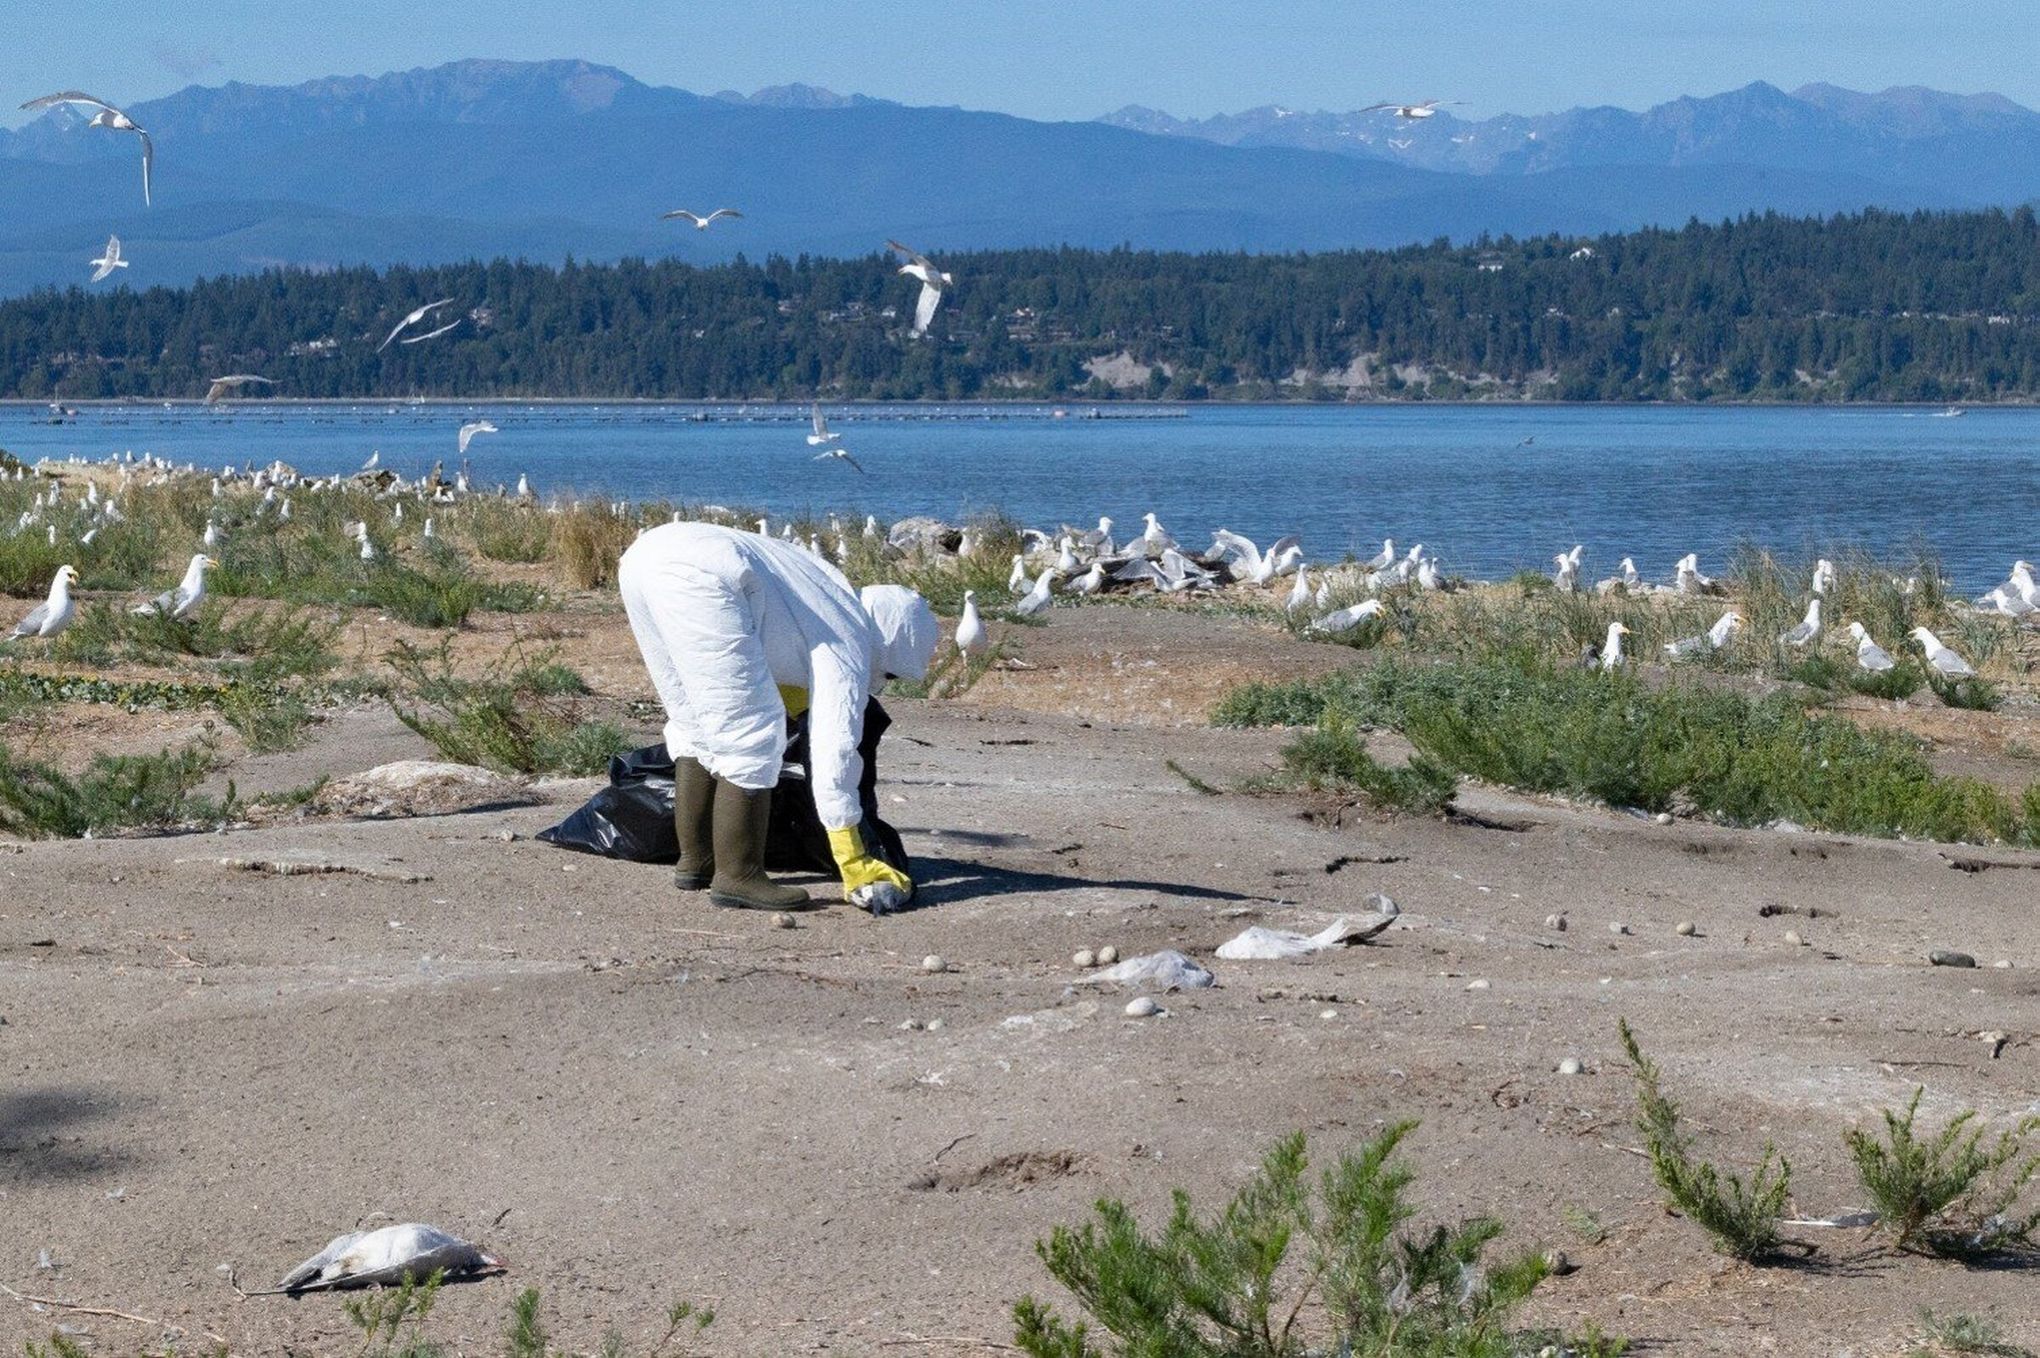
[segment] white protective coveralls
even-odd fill
[[[923,679],[940,634],[926,600],[902,586],[872,586],[859,593],[834,565],[789,542],[709,524],[673,523],[647,530],[622,556],[617,580],[634,634],[667,715],[664,740],[674,758],[694,758],[717,777],[751,790],[773,789],[779,781],[786,742],[787,707],[781,688],[806,691],[814,800],[825,830],[838,831],[860,824],[861,736],[866,702],[887,677]]]

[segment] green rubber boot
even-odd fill
[[[675,761],[675,827],[680,856],[673,875],[676,888],[685,891],[698,891],[708,888],[714,875],[715,863],[712,844],[712,820],[716,779],[699,761],[682,757]]]
[[[772,883],[763,868],[769,830],[772,794],[770,789],[751,791],[719,778],[715,782],[712,826],[715,869],[708,895],[713,905],[734,908],[781,911],[803,908],[810,902],[806,890]]]

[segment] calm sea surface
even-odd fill
[[[0,407],[0,446],[25,457],[151,453],[204,465],[285,460],[310,475],[352,470],[377,449],[384,466],[421,474],[439,457],[455,465],[455,432],[464,419],[488,417],[502,432],[477,438],[469,453],[479,485],[530,475],[537,491],[720,503],[784,514],[812,511],[956,517],[998,508],[1029,524],[1090,523],[1103,513],[1128,526],[1151,508],[1183,542],[1201,547],[1218,526],[1264,541],[1296,531],[1314,559],[1422,542],[1454,571],[1494,578],[1584,542],[1592,579],[1631,554],[1650,578],[1667,577],[1677,556],[1696,550],[1711,570],[1744,540],[1796,553],[1841,543],[1899,552],[1924,542],[1965,590],[1977,592],[2002,578],[2014,557],[2040,559],[2040,409],[1979,409],[1953,419],[1928,410],[1602,407],[1194,407],[1156,411],[1072,405],[1057,419],[1051,406],[851,406],[832,411],[832,423],[869,474],[809,458],[806,410],[787,407],[480,404],[304,406],[251,403],[223,408],[87,406],[59,425],[39,406]]]

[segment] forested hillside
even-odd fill
[[[0,394],[29,398],[195,397],[221,372],[259,372],[288,397],[519,396],[702,399],[1104,397],[1366,399],[1486,396],[1586,400],[1980,400],[2040,397],[2040,232],[2031,209],[1955,214],[1866,214],[1818,221],[1771,217],[1600,237],[1280,256],[1033,249],[942,255],[957,281],[923,340],[906,334],[916,286],[883,257],[549,267],[503,261],[418,269],[289,271],[211,280],[188,289],[46,291],[0,304]],[[460,318],[452,331],[421,343],[376,347],[405,311],[442,297],[453,303],[412,334]]]

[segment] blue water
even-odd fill
[[[1049,406],[837,407],[831,420],[868,473],[809,460],[805,409],[766,406],[432,405],[291,406],[251,404],[223,408],[84,406],[72,421],[51,426],[41,405],[0,407],[0,446],[28,458],[144,451],[204,465],[285,460],[311,475],[353,470],[374,449],[386,467],[423,473],[437,457],[455,464],[455,429],[483,414],[503,432],[476,438],[470,453],[478,483],[510,482],[527,472],[541,495],[568,492],[758,507],[775,514],[827,511],[948,517],[997,507],[1030,524],[1090,523],[1103,513],[1128,526],[1151,508],[1183,542],[1201,547],[1219,526],[1265,540],[1296,531],[1314,559],[1373,553],[1388,535],[1402,547],[1421,541],[1452,570],[1486,578],[1540,566],[1577,541],[1587,545],[1589,579],[1631,554],[1648,577],[1665,578],[1678,555],[1696,550],[1711,570],[1742,540],[1796,553],[1844,542],[1895,553],[1925,543],[1965,591],[2001,580],[2014,557],[2040,559],[2040,409],[1976,409],[1957,419],[1909,409],[1438,406],[1105,408],[1097,420],[1079,403],[1058,420]]]

